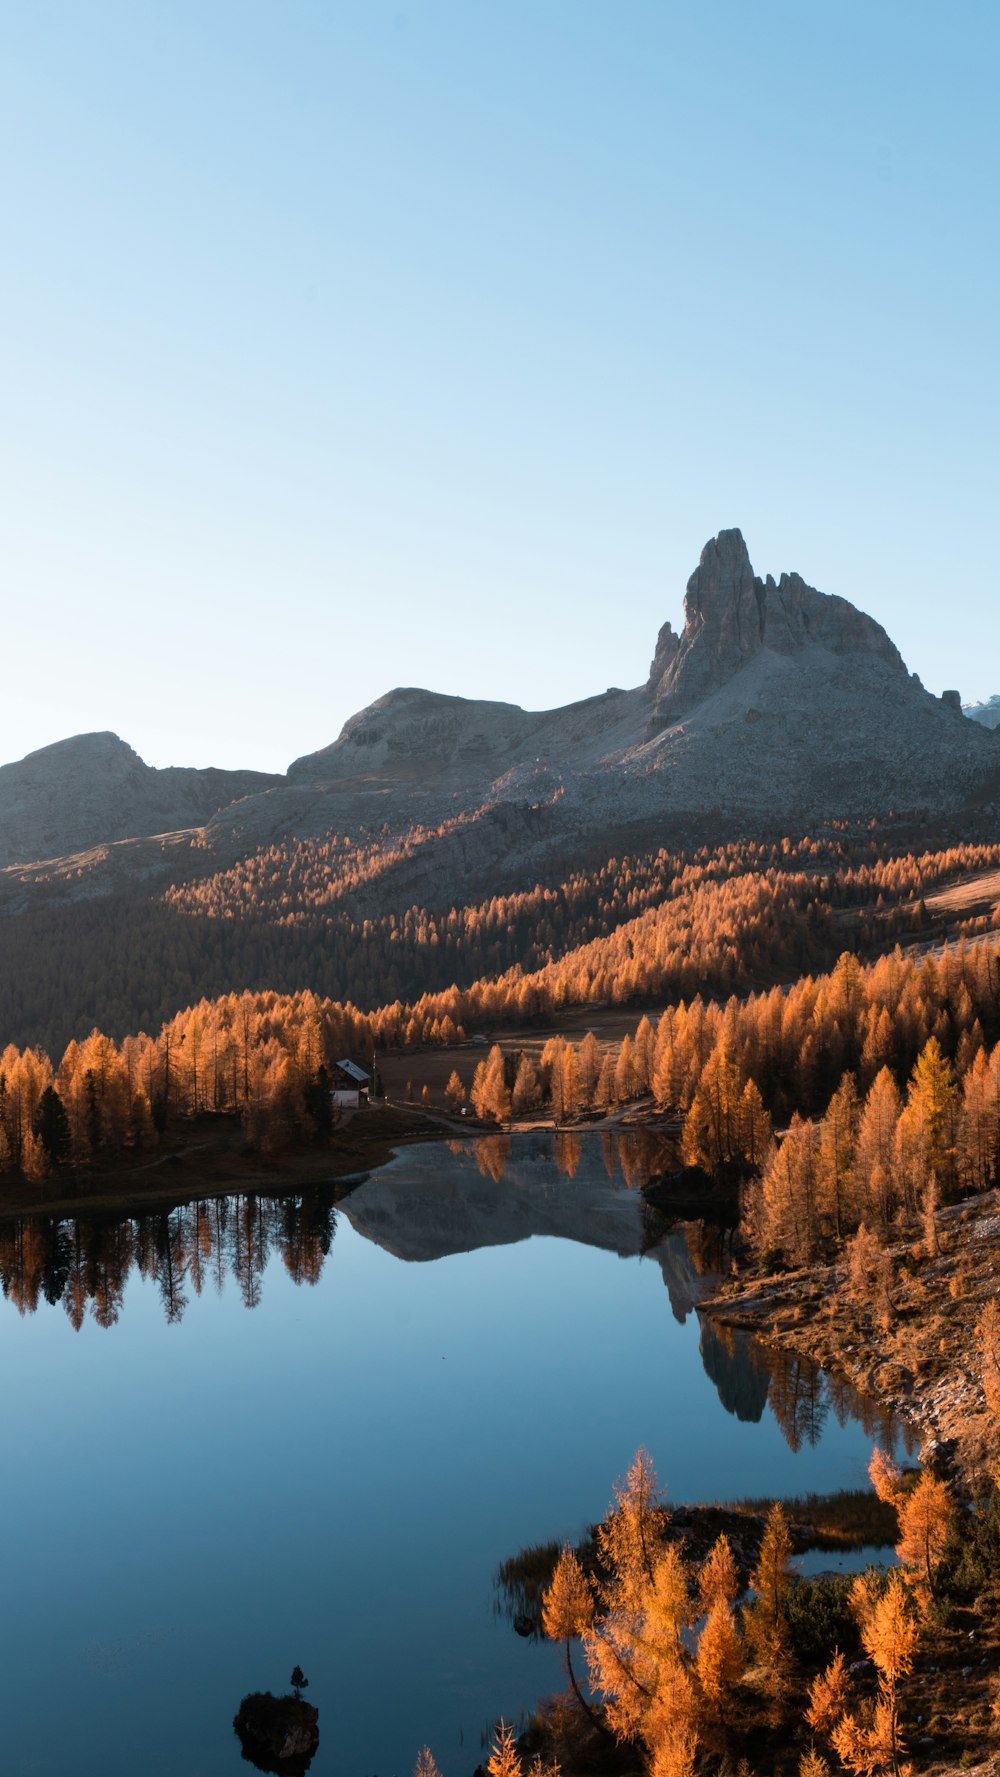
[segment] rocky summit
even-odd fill
[[[796,656],[816,647],[835,657],[875,656],[892,671],[905,676],[906,668],[898,651],[880,625],[842,598],[817,592],[796,573],[782,574],[780,580],[755,578],[743,535],[736,529],[724,531],[707,544],[686,589],[684,632],[675,637],[668,622],[660,632],[647,686],[654,702],[653,728],[668,726],[723,686],[764,650],[780,656]]]
[[[997,791],[1000,755],[992,738],[964,719],[955,693],[935,698],[912,676],[886,630],[843,597],[821,593],[796,573],[756,577],[740,530],[729,529],[708,542],[687,585],[682,629],[662,626],[646,683],[630,690],[614,689],[571,706],[542,712],[397,688],[351,719],[331,746],[293,763],[287,781],[331,798],[353,819],[376,807],[393,825],[403,818],[440,819],[460,806],[559,799],[581,824],[711,815],[719,823],[873,815],[890,808],[947,811]],[[251,822],[257,815],[253,798],[242,812]],[[269,798],[273,810],[283,797],[280,789]]]
[[[575,704],[546,711],[397,687],[347,721],[335,742],[294,762],[283,779],[245,772],[152,771],[115,735],[78,736],[0,770],[0,864],[60,857],[106,842],[198,826],[200,843],[222,863],[284,836],[446,824],[439,861],[447,877],[487,861],[491,847],[533,866],[547,854],[640,823],[670,838],[679,821],[694,819],[720,836],[759,823],[801,824],[833,817],[872,817],[891,809],[949,813],[1000,795],[1000,747],[994,732],[963,714],[957,693],[934,697],[911,675],[885,629],[843,597],[819,592],[796,573],[756,576],[741,531],[729,528],[708,542],[686,587],[683,628],[661,627],[648,678],[633,689],[612,689]],[[137,869],[151,871],[149,843],[136,849]],[[116,847],[116,879],[128,868],[129,848]],[[477,829],[455,850],[454,828]]]

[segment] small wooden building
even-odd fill
[[[370,1076],[366,1071],[350,1059],[345,1059],[336,1063],[332,1071],[332,1084],[331,1091],[333,1104],[338,1107],[351,1108],[359,1108],[369,1102]]]

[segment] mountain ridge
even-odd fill
[[[561,842],[618,825],[696,818],[727,824],[873,816],[895,807],[947,812],[1000,792],[1000,750],[987,727],[964,718],[954,692],[937,699],[920,684],[881,625],[846,599],[815,590],[797,573],[755,576],[743,535],[734,527],[709,540],[685,589],[683,629],[661,626],[646,681],[547,710],[398,686],[350,717],[333,743],[293,760],[286,775],[150,768],[116,735],[97,734],[60,741],[0,770],[0,867],[67,858],[114,841],[118,877],[129,865],[120,843],[197,827],[217,860],[245,854],[283,836],[433,826],[504,805],[545,808]]]
[[[0,768],[0,866],[26,864],[98,845],[201,825],[220,808],[280,780],[255,771],[148,766],[129,744],[110,731],[95,731],[54,742]]]

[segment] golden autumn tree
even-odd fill
[[[739,1149],[743,1158],[752,1169],[761,1168],[769,1151],[773,1137],[771,1117],[765,1106],[757,1083],[751,1078],[745,1083],[739,1106]]]
[[[736,1562],[728,1537],[723,1533],[716,1540],[698,1572],[697,1581],[698,1594],[702,1612],[706,1614],[719,1599],[730,1607],[738,1597],[739,1583]]]
[[[914,1068],[907,1103],[918,1119],[925,1151],[927,1173],[933,1172],[942,1188],[949,1188],[955,1178],[959,1097],[952,1068],[942,1051],[936,1036],[931,1036],[922,1050]]]
[[[601,1070],[601,1052],[593,1031],[587,1031],[579,1046],[578,1061],[580,1081],[581,1103],[588,1108],[593,1105]]]
[[[481,1119],[492,1118],[499,1124],[509,1120],[511,1112],[511,1096],[506,1084],[505,1066],[503,1052],[499,1045],[493,1045],[485,1061],[477,1066],[471,1095],[474,1109]]]
[[[1000,1155],[1000,1047],[989,1061],[984,1049],[978,1050],[962,1081],[962,1105],[959,1126],[958,1149],[959,1170],[965,1188],[974,1192],[985,1191],[995,1179]]]
[[[744,1227],[757,1257],[779,1252],[789,1264],[798,1265],[809,1263],[817,1253],[822,1232],[819,1213],[817,1156],[818,1146],[816,1130],[811,1123],[795,1114],[782,1141],[773,1143],[765,1162],[761,1181],[746,1196]]]
[[[822,1196],[837,1242],[841,1241],[849,1227],[854,1226],[857,1220],[854,1185],[854,1162],[860,1112],[856,1083],[851,1073],[844,1075],[828,1106],[821,1123],[819,1154],[819,1168]]]
[[[553,1067],[552,1082],[552,1095],[553,1115],[557,1122],[577,1116],[583,1102],[583,1091],[577,1052],[573,1045],[567,1043]]]
[[[925,1256],[930,1259],[938,1256],[940,1249],[940,1236],[938,1216],[940,1205],[940,1195],[936,1176],[932,1171],[928,1176],[920,1201],[920,1214]]]
[[[607,1603],[634,1602],[642,1586],[652,1579],[654,1559],[659,1546],[662,1517],[659,1482],[649,1453],[640,1446],[623,1481],[616,1483],[613,1493],[613,1508],[598,1530],[598,1550],[603,1564],[610,1576]]]
[[[849,1707],[851,1696],[851,1683],[843,1653],[838,1649],[822,1672],[813,1680],[809,1690],[809,1701],[805,1716],[806,1723],[816,1732],[829,1737]]]
[[[859,1601],[861,1639],[878,1672],[879,1692],[874,1708],[866,1712],[846,1710],[832,1728],[830,1737],[836,1752],[847,1769],[861,1777],[873,1777],[882,1772],[898,1777],[905,1748],[899,1725],[899,1685],[912,1669],[917,1637],[917,1628],[903,1579],[894,1571],[879,1594],[857,1585],[853,1594]]]
[[[486,1080],[487,1072],[487,1063],[485,1059],[480,1059],[475,1066],[469,1097],[475,1116],[484,1121],[487,1114]],[[412,1084],[407,1081],[407,1102],[412,1101]]]
[[[829,1777],[830,1768],[828,1763],[814,1747],[807,1750],[800,1758],[798,1770],[798,1777]]]
[[[523,1762],[517,1748],[512,1727],[501,1718],[498,1724],[492,1748],[486,1766],[488,1777],[523,1777]]]
[[[523,1115],[537,1108],[541,1101],[541,1086],[535,1066],[530,1055],[522,1050],[519,1059],[512,1094],[512,1111],[515,1116]]]
[[[744,1647],[737,1629],[731,1605],[721,1596],[716,1596],[711,1603],[697,1641],[696,1662],[698,1678],[710,1715],[725,1723],[733,1693],[744,1669]]]
[[[734,1161],[742,1152],[741,1104],[744,1082],[727,1038],[722,1040],[712,1051],[702,1070],[696,1091],[685,1121],[682,1142],[682,1156],[686,1164],[701,1166],[710,1171]]]
[[[632,1039],[626,1034],[622,1040],[615,1065],[614,1083],[616,1099],[620,1102],[626,1102],[639,1092],[639,1073],[634,1056]]]
[[[21,1169],[26,1179],[33,1183],[42,1183],[50,1169],[50,1164],[43,1142],[29,1127],[23,1138],[21,1153]]]
[[[891,1184],[895,1155],[896,1131],[901,1112],[901,1100],[896,1082],[888,1067],[882,1067],[871,1085],[859,1121],[855,1158],[854,1175],[861,1217],[871,1226],[876,1225],[887,1230],[895,1203]]]
[[[693,1681],[682,1660],[676,1657],[663,1662],[648,1708],[644,1725],[644,1737],[648,1751],[650,1777],[693,1777],[699,1744],[698,1719],[698,1700]]]
[[[655,1064],[656,1034],[648,1016],[644,1014],[638,1024],[633,1041],[632,1057],[636,1090],[645,1094],[651,1090]]]
[[[793,1659],[787,1615],[787,1600],[792,1581],[791,1566],[791,1542],[786,1514],[780,1501],[775,1501],[769,1509],[756,1565],[750,1580],[754,1597],[743,1613],[744,1630],[753,1656],[757,1683],[768,1701],[771,1720],[778,1721],[791,1679]]]
[[[686,1563],[676,1542],[669,1542],[659,1550],[655,1558],[652,1579],[643,1589],[642,1635],[649,1647],[656,1650],[657,1663],[664,1651],[671,1656],[676,1655],[680,1647],[682,1634],[689,1621],[691,1608]]]
[[[616,1102],[615,1071],[614,1059],[610,1051],[605,1051],[601,1064],[593,1099],[593,1105],[604,1108],[609,1107]]]
[[[593,1626],[595,1606],[592,1590],[573,1550],[566,1544],[561,1553],[550,1584],[543,1595],[542,1618],[544,1632],[549,1639],[563,1642],[566,1667],[572,1689],[582,1709],[596,1725],[597,1718],[591,1706],[582,1694],[572,1666],[571,1647],[572,1639],[586,1635]]]
[[[857,1305],[868,1308],[884,1326],[890,1326],[895,1316],[894,1277],[891,1258],[881,1242],[863,1221],[846,1247],[848,1288]]]
[[[583,1638],[592,1688],[603,1698],[609,1728],[621,1739],[640,1739],[662,1661],[675,1653],[684,1612],[676,1549],[670,1557],[662,1548],[658,1480],[647,1451],[639,1449],[623,1482],[616,1483],[612,1509],[597,1531],[597,1543],[601,1577],[599,1581],[601,1611]]]
[[[896,1549],[897,1557],[913,1587],[914,1594],[924,1609],[928,1608],[935,1591],[935,1570],[944,1552],[954,1511],[947,1485],[925,1469],[914,1487],[907,1493],[899,1507],[900,1539]]]
[[[935,1569],[944,1552],[954,1509],[948,1487],[928,1470],[921,1471],[915,1485],[904,1487],[898,1468],[886,1453],[876,1447],[869,1468],[869,1474],[878,1497],[895,1508],[899,1526],[899,1540],[896,1546],[896,1556],[921,1608],[926,1611],[934,1595]]]

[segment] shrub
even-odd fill
[[[831,1575],[801,1580],[791,1588],[787,1602],[789,1626],[794,1648],[805,1664],[826,1664],[836,1649],[849,1653],[857,1647],[857,1628],[849,1604],[852,1575]]]

